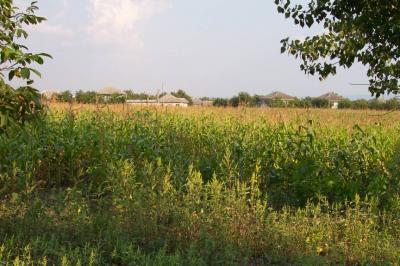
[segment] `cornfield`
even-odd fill
[[[368,264],[400,264],[400,179],[399,112],[387,114],[377,111],[274,109],[231,109],[209,108],[167,109],[135,108],[124,105],[106,106],[50,105],[48,114],[42,121],[25,127],[11,126],[0,137],[0,264],[32,265],[244,265],[295,264],[306,265],[339,264],[353,265]]]

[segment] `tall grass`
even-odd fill
[[[264,110],[252,115],[253,110],[227,111],[212,109],[194,109],[187,112],[164,110],[127,110],[115,113],[107,110],[53,111],[39,124],[29,125],[25,128],[9,128],[0,138],[0,262],[21,264],[108,265],[144,265],[303,264],[400,264],[400,220],[398,127],[392,124],[378,123],[355,125],[351,119],[345,124],[336,123],[326,124],[333,114],[313,110],[314,121],[308,116],[288,114],[283,123],[267,118]]]

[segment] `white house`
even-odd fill
[[[109,101],[113,96],[124,97],[125,97],[126,93],[119,89],[112,87],[106,87],[101,89],[100,89],[96,92],[98,96],[103,97],[104,101]]]
[[[189,103],[189,102],[187,99],[183,98],[179,98],[174,96],[170,94],[166,94],[158,100],[159,104],[162,106],[171,106],[184,107],[188,107]]]
[[[332,109],[338,109],[339,103],[340,101],[344,100],[344,97],[343,97],[338,94],[334,92],[329,92],[317,98],[328,100],[330,105]]]
[[[157,100],[127,100],[127,104],[134,105],[158,106],[167,106],[184,107],[188,107],[189,103],[188,99],[183,98],[179,98],[174,96],[170,94],[167,94]]]

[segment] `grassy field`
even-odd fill
[[[48,115],[41,121],[23,128],[9,127],[0,137],[0,265],[280,265],[400,265],[400,112],[391,112],[337,110],[193,108],[183,109],[146,109],[122,105],[108,106],[58,105],[50,105]]]

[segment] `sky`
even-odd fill
[[[291,56],[280,53],[280,40],[287,37],[300,38],[322,32],[321,28],[303,29],[295,25],[278,13],[272,0],[123,0],[38,0],[39,9],[38,14],[47,18],[45,23],[29,28],[30,35],[27,42],[32,52],[48,52],[55,58],[38,67],[43,77],[35,80],[36,87],[42,90],[95,90],[107,86],[113,86],[124,90],[129,89],[138,92],[156,93],[158,91],[173,91],[182,89],[192,96],[229,97],[243,91],[253,94],[265,95],[273,91],[281,91],[297,97],[318,96],[329,91],[334,91],[351,98],[370,97],[366,86],[352,86],[348,83],[367,83],[366,69],[360,65],[355,65],[349,69],[339,71],[337,75],[322,82],[317,77],[305,75],[299,68],[300,63]],[[29,2],[25,0],[18,0],[23,4]]]

